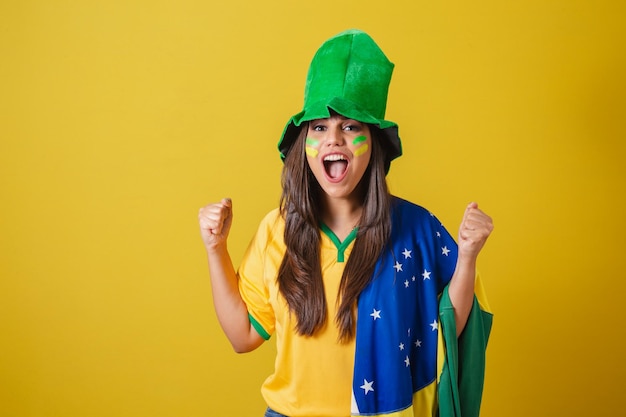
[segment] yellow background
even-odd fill
[[[233,354],[214,317],[205,257],[195,223],[198,207],[227,195],[233,198],[236,218],[229,246],[236,264],[263,214],[278,204],[280,164],[275,145],[287,119],[301,108],[305,75],[312,55],[322,41],[342,30],[357,27],[370,33],[396,65],[386,117],[399,123],[405,155],[393,163],[388,179],[394,193],[430,208],[455,235],[465,204],[474,199],[495,219],[496,229],[479,261],[496,321],[489,347],[483,416],[608,416],[623,410],[625,250],[626,3],[622,1],[541,0],[513,1],[247,1],[4,1],[0,5],[0,416],[15,417],[140,417],[261,416],[264,407],[258,388],[272,367],[273,344],[247,355]]]

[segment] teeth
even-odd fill
[[[324,156],[324,161],[333,161],[346,160],[346,159],[343,155],[337,154],[333,154],[329,155],[328,154],[325,158]]]

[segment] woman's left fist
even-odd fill
[[[478,203],[472,202],[466,208],[459,230],[458,242],[459,252],[459,256],[466,256],[477,257],[494,228],[491,217],[478,208]]]

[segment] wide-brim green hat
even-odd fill
[[[398,124],[384,119],[389,86],[394,66],[370,36],[363,31],[352,29],[341,33],[327,40],[316,53],[310,65],[306,81],[303,110],[290,119],[277,146],[283,161],[300,132],[299,126],[304,122],[329,117],[333,111],[343,116],[360,122],[378,126],[383,133],[383,146],[386,150],[387,156],[386,164],[387,170],[391,161],[402,154],[401,142],[398,133]]]

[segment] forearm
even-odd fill
[[[479,253],[493,229],[493,223],[490,217],[480,210],[474,201],[467,206],[459,231],[459,253],[456,268],[449,286],[449,296],[454,309],[457,328],[457,338],[465,328],[473,304],[474,296],[474,287],[476,276],[476,261]]]
[[[460,256],[452,279],[449,285],[449,296],[454,309],[455,319],[456,323],[457,337],[461,334],[465,327],[473,304],[474,294],[474,286],[476,275],[476,257],[466,257]]]
[[[207,250],[208,259],[214,305],[218,320],[224,332],[231,343],[235,351],[241,353],[250,351],[258,347],[264,341],[251,325],[246,305],[243,300],[239,291],[236,273],[225,245]]]

